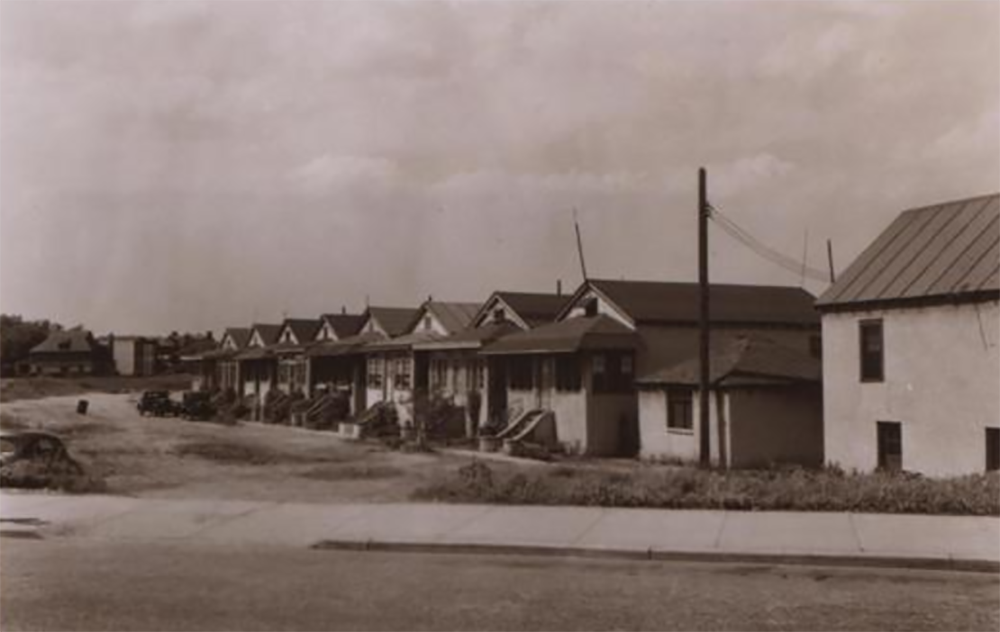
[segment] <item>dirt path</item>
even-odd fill
[[[16,401],[3,404],[2,412],[4,427],[33,427],[51,431],[64,438],[71,453],[93,473],[105,477],[110,493],[163,498],[239,499],[265,501],[327,502],[396,502],[408,500],[412,491],[429,480],[462,465],[467,459],[434,454],[411,454],[392,451],[376,444],[347,442],[330,433],[250,423],[231,426],[140,416],[135,407],[138,395],[92,393],[84,396],[90,403],[88,416],[79,416],[75,411],[79,395]]]

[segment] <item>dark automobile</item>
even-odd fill
[[[0,431],[0,479],[4,479],[12,469],[21,464],[26,464],[46,472],[83,474],[83,469],[69,453],[61,439],[53,434],[36,430],[25,430],[21,431]]]
[[[171,399],[168,391],[144,391],[137,405],[138,411],[143,415],[147,414],[158,417],[167,416],[172,416],[178,414],[178,405]]]
[[[212,419],[215,415],[217,411],[211,399],[211,394],[207,392],[194,391],[184,392],[180,409],[180,413],[183,418],[191,420],[199,420],[203,421]]]

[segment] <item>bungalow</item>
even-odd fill
[[[272,347],[276,342],[282,329],[282,325],[272,324],[253,324],[250,329],[250,336],[245,349],[238,353],[235,357],[238,362],[237,372],[242,384],[238,394],[243,397],[252,397],[255,404],[262,404],[268,392],[275,384],[277,376],[277,361]]]
[[[903,469],[935,476],[957,475],[1000,468],[1000,354],[997,335],[1000,328],[1000,193],[906,210],[845,270],[816,303],[822,315],[826,460],[854,470]]]
[[[639,451],[638,401],[634,388],[634,379],[687,360],[698,351],[698,284],[639,281],[590,280],[581,285],[561,310],[554,323],[504,337],[482,350],[490,360],[489,371],[506,384],[505,402],[511,431],[547,415],[554,422],[555,441],[568,451],[596,455],[636,455]],[[779,343],[807,353],[819,350],[819,324],[811,294],[798,288],[758,286],[714,285],[710,289],[713,336],[718,341],[760,332]]]
[[[820,359],[805,352],[780,345],[759,334],[724,339],[710,346],[710,453],[712,462],[730,467],[754,467],[777,463],[792,463],[817,467],[823,463],[823,423],[821,369]],[[639,391],[640,457],[696,462],[700,457],[699,398],[700,358],[695,356],[679,364],[656,371],[636,380]]]
[[[310,390],[309,362],[305,352],[306,348],[313,343],[323,324],[319,319],[286,318],[282,324],[277,337],[277,341],[272,348],[277,364],[277,389],[286,394],[298,393],[306,396]]]
[[[30,350],[28,359],[31,375],[52,375],[57,376],[102,374],[108,371],[112,366],[108,349],[96,341],[90,332],[80,329],[54,331],[42,342]]]
[[[486,426],[489,419],[498,417],[506,411],[505,398],[506,384],[498,382],[488,371],[486,358],[480,355],[480,350],[503,336],[535,327],[553,321],[567,300],[567,295],[499,291],[493,293],[478,309],[472,319],[472,325],[468,328],[443,338],[414,343],[413,348],[416,353],[426,352],[429,369],[429,391],[432,396],[449,399],[453,404],[468,407],[470,428]]]
[[[466,328],[479,308],[479,304],[435,301],[428,300],[412,314],[409,324],[398,334],[365,345],[369,377],[368,394],[368,405],[380,401],[390,401],[395,403],[400,423],[412,422],[414,418],[414,398],[428,395],[430,388],[430,370],[428,352],[414,349],[414,345],[421,343],[445,338]]]
[[[307,396],[312,397],[318,392],[327,392],[340,391],[348,393],[351,403],[351,413],[364,408],[363,394],[364,388],[364,367],[363,356],[349,353],[365,342],[375,338],[370,337],[364,340],[355,339],[365,322],[365,316],[361,314],[348,314],[343,311],[338,314],[325,314],[320,317],[320,326],[314,338],[313,344],[305,353],[309,378]]]
[[[242,384],[239,373],[239,362],[235,357],[248,347],[251,334],[251,328],[227,328],[224,332],[216,349],[206,352],[202,354],[201,390],[210,390],[219,389],[223,391],[231,390],[238,395],[242,395],[241,388]]]

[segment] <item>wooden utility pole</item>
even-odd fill
[[[710,419],[709,415],[710,385],[709,357],[710,353],[710,309],[708,255],[708,229],[709,207],[707,197],[707,176],[705,168],[700,168],[699,174],[698,228],[699,248],[699,352],[700,359],[699,404],[700,461],[703,466],[709,466],[711,462],[710,456]]]

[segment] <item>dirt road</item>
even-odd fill
[[[231,426],[140,416],[135,407],[138,395],[92,393],[84,396],[90,404],[87,416],[76,415],[76,404],[81,395],[6,402],[2,408],[2,421],[5,428],[33,427],[52,431],[64,438],[70,450],[92,473],[106,478],[109,492],[147,497],[229,499],[311,502],[382,502],[407,500],[413,490],[445,471],[461,466],[468,460],[440,454],[412,454],[388,450],[380,445],[345,441],[331,433],[249,423]]]

